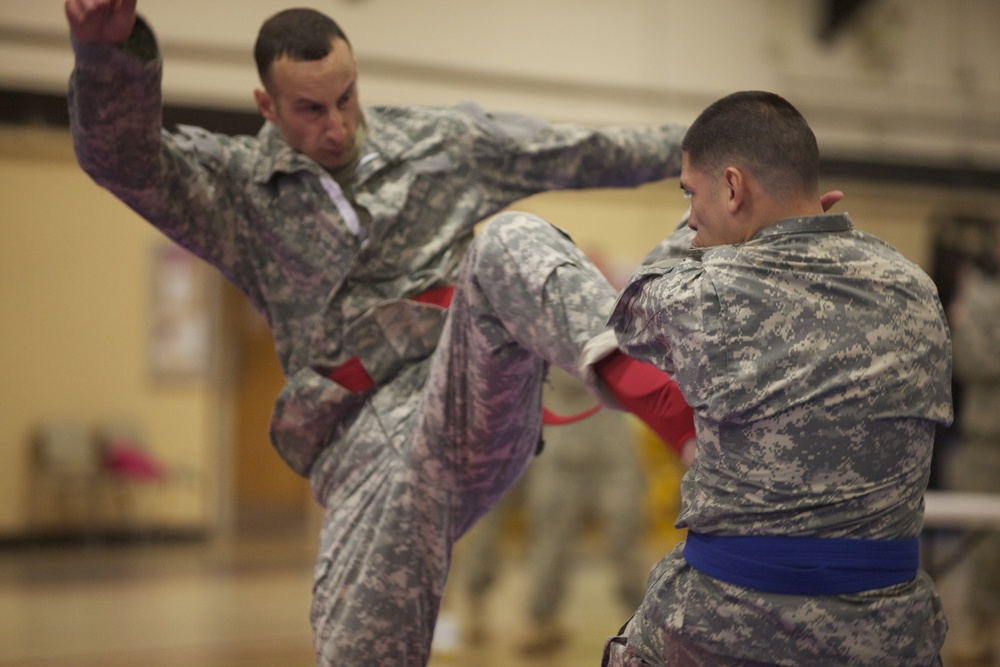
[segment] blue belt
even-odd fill
[[[920,559],[920,538],[896,540],[791,537],[727,536],[704,534],[689,531],[683,553],[685,560],[694,568],[714,578],[730,583],[767,592],[800,595],[841,595],[881,588],[910,581],[916,576]]]

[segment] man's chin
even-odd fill
[[[347,165],[349,161],[345,159],[336,160],[326,159],[321,160],[315,160],[322,166],[326,169],[330,171],[336,171],[342,168]]]
[[[350,164],[352,156],[351,152],[347,151],[341,152],[322,152],[312,156],[314,160],[328,170],[334,171],[344,167]]]

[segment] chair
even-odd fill
[[[98,450],[88,428],[76,420],[62,418],[45,421],[39,425],[34,434],[34,460],[30,502],[33,528],[45,532],[94,534],[98,527],[98,500],[101,472]]]

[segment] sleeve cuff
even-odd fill
[[[625,410],[605,387],[596,370],[596,364],[611,354],[619,350],[617,336],[613,330],[608,329],[586,342],[579,363],[580,376],[586,385],[600,402],[610,408],[621,411]]]

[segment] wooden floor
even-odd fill
[[[7,667],[280,667],[314,665],[308,624],[309,592],[315,545],[312,536],[286,536],[275,538],[251,537],[203,542],[162,543],[155,541],[110,544],[101,540],[70,546],[0,546],[0,665]],[[431,665],[474,665],[484,667],[521,664],[547,666],[598,664],[603,638],[621,624],[623,611],[608,603],[611,585],[605,565],[585,557],[578,567],[564,619],[574,630],[572,640],[553,656],[522,660],[512,644],[521,627],[526,584],[517,563],[504,563],[499,581],[489,596],[484,612],[486,638],[474,647],[464,641],[468,605],[460,591],[447,592]]]
[[[308,623],[309,590],[315,545],[313,535],[293,535],[165,544],[154,541],[112,545],[98,541],[71,547],[16,546],[0,547],[0,665],[9,667],[307,667],[313,664]],[[562,621],[573,630],[571,641],[552,655],[525,657],[516,651],[517,638],[523,630],[527,589],[522,558],[516,554],[507,557],[485,610],[487,639],[475,647],[463,640],[470,614],[467,598],[457,587],[458,576],[449,584],[431,665],[485,667],[599,665],[602,641],[622,623],[623,613],[612,600],[609,570],[599,557],[585,553],[575,572]],[[938,581],[954,635],[961,636],[961,567]],[[456,571],[463,567],[460,551],[455,564]]]

